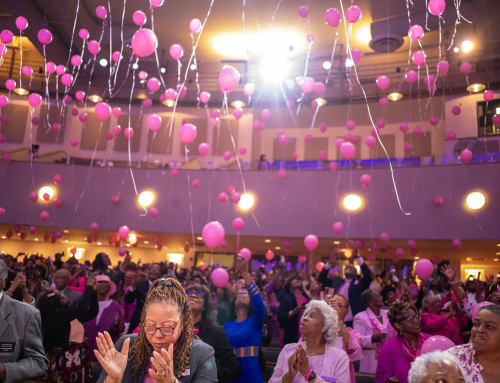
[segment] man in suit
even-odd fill
[[[137,279],[133,282],[132,286],[125,295],[124,298],[126,304],[131,304],[137,299],[136,308],[133,315],[132,315],[128,333],[131,334],[140,323],[140,321],[146,297],[148,293],[150,285],[157,279],[161,277],[161,266],[157,263],[155,263],[150,266],[148,280],[137,283]]]
[[[345,279],[336,276],[332,279],[328,278],[328,274],[331,267],[335,264],[337,256],[337,252],[335,252],[331,255],[330,259],[325,265],[318,278],[318,281],[326,287],[331,287],[335,289],[335,294],[341,294],[348,298],[350,304],[348,316],[344,320],[345,325],[352,328],[353,319],[356,314],[364,310],[364,308],[361,302],[361,293],[365,290],[369,288],[372,280],[371,270],[369,268],[364,262],[363,258],[358,253],[358,248],[353,248],[353,260],[355,258],[361,268],[363,276],[359,276],[357,271],[353,264],[349,264],[344,268]]]
[[[83,295],[73,290],[68,287],[70,280],[70,271],[67,269],[62,268],[62,269],[57,270],[54,276],[55,291],[59,292],[60,294],[64,294],[68,299],[70,303],[70,307],[77,307],[78,303],[82,296]],[[38,295],[37,300],[37,304],[39,299],[43,293],[43,292]]]
[[[4,293],[5,282],[8,276],[6,264],[0,259],[0,381],[7,383],[14,383],[23,382],[31,379],[35,379],[47,369],[48,363],[43,346],[41,332],[41,319],[39,311],[31,306],[13,299]]]

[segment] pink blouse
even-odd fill
[[[447,350],[446,352],[454,356],[457,360],[459,366],[461,370],[466,383],[485,383],[481,375],[482,366],[475,360],[475,349],[472,343],[468,344],[457,346]]]

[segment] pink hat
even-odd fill
[[[116,284],[112,281],[110,279],[107,275],[100,275],[96,277],[96,281],[98,282],[103,281],[108,282],[110,285],[110,291],[109,291],[107,296],[109,297],[113,295],[116,291]]]

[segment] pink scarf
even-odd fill
[[[370,316],[369,319],[372,326],[373,334],[374,335],[383,333],[381,331],[374,322],[372,318]],[[375,359],[378,360],[379,353],[382,346],[382,342],[376,342],[375,345]]]
[[[421,333],[417,336],[417,341],[418,347],[416,351],[410,344],[406,338],[402,335],[398,337],[403,352],[408,360],[413,361],[419,356],[421,355],[421,350],[422,346],[426,339]]]

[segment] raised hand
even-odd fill
[[[88,286],[92,286],[95,290],[96,286],[96,277],[98,273],[96,272],[94,273],[92,273],[88,276],[86,284]]]
[[[155,351],[153,352],[153,356],[151,359],[154,369],[149,369],[149,373],[153,378],[156,383],[175,383],[175,377],[173,371],[173,344],[169,344],[168,351],[164,349],[161,350],[161,354]]]
[[[488,287],[492,285],[490,284],[493,284],[494,280],[494,275],[490,274],[492,275],[489,275],[486,281],[486,284]]]
[[[445,265],[441,267],[441,271],[444,275],[445,274],[449,281],[454,281],[455,279],[457,269],[453,270],[449,265]]]
[[[239,271],[240,274],[248,273],[248,264],[242,256],[238,256],[236,260],[236,262],[235,267],[237,271]]]
[[[101,365],[108,375],[107,383],[120,383],[122,379],[127,363],[130,339],[126,339],[123,345],[121,352],[118,352],[115,348],[110,336],[107,332],[104,332],[104,336],[101,332],[96,339],[98,350],[94,350],[94,354]]]
[[[292,380],[294,379],[298,372],[297,365],[297,359],[298,349],[296,349],[293,355],[289,358],[288,363],[289,370],[288,372]]]

